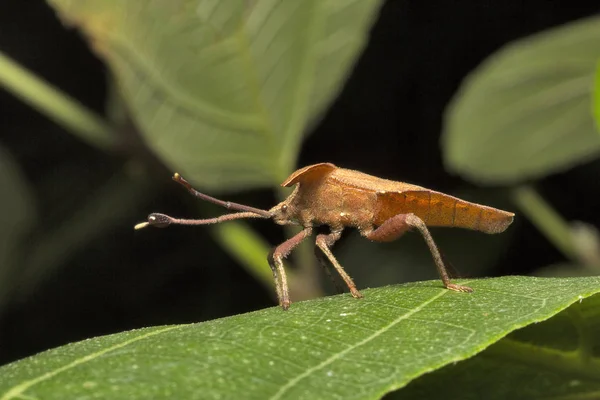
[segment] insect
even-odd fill
[[[470,229],[490,234],[503,232],[513,221],[513,213],[462,200],[458,198],[411,184],[383,179],[353,170],[340,168],[330,163],[320,163],[301,168],[290,175],[281,185],[285,187],[295,186],[293,192],[283,201],[267,211],[240,204],[219,200],[195,190],[178,172],[172,178],[196,197],[238,212],[209,219],[180,219],[157,213],[150,214],[145,222],[136,225],[135,230],[150,226],[163,228],[172,225],[205,225],[245,218],[258,218],[271,219],[279,225],[301,225],[303,230],[273,249],[268,256],[268,262],[273,274],[279,305],[286,311],[290,305],[289,289],[283,261],[301,242],[312,235],[315,227],[325,225],[329,227],[330,234],[317,234],[315,253],[326,270],[328,260],[345,282],[354,298],[363,297],[352,280],[331,252],[331,248],[340,237],[344,228],[351,227],[358,229],[362,236],[373,241],[386,242],[395,240],[411,229],[416,228],[426,241],[444,286],[448,289],[460,292],[473,292],[470,287],[458,285],[451,282],[441,255],[427,227],[454,227]]]

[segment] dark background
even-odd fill
[[[384,5],[370,41],[341,95],[305,142],[298,165],[327,161],[377,175],[450,192],[472,186],[444,170],[439,147],[443,110],[465,76],[485,58],[509,41],[597,12],[593,2],[555,1],[465,1],[426,2],[391,0]],[[73,251],[36,286],[24,289],[15,283],[9,304],[0,311],[0,364],[72,341],[144,326],[201,321],[274,305],[271,295],[213,241],[205,229],[133,232],[132,226],[151,211],[166,211],[175,215],[193,215],[196,209],[192,200],[169,180],[169,172],[148,162],[155,187],[116,223]],[[52,234],[58,224],[96,196],[97,189],[118,173],[129,158],[146,153],[132,128],[123,131],[125,146],[109,154],[88,146],[0,88],[0,144],[6,147],[17,161],[33,191],[39,216],[31,242]],[[76,31],[65,29],[44,1],[4,0],[0,4],[0,50],[97,112],[104,113],[107,92],[107,70]],[[600,226],[600,218],[594,199],[600,192],[584,177],[599,166],[595,162],[538,182],[538,189],[566,219],[580,219]],[[499,256],[492,275],[526,274],[546,265],[562,261],[564,257],[523,217],[514,225],[509,245]],[[232,195],[227,198],[266,209],[276,202],[270,190],[259,190]],[[266,222],[253,224],[273,245],[284,239],[281,229]]]

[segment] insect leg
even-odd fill
[[[321,234],[317,235],[316,244],[326,256],[345,282],[354,298],[362,298],[363,296],[357,289],[355,284],[350,276],[348,275],[332,253],[330,248],[341,236],[341,231],[337,231],[329,234],[330,235]]]
[[[407,231],[412,228],[417,228],[420,232],[425,240],[429,248],[441,279],[445,287],[451,290],[463,292],[472,292],[472,288],[451,283],[450,279],[445,266],[441,255],[426,225],[420,218],[410,212],[409,214],[399,214],[387,220],[375,230],[370,232],[365,232],[364,236],[371,240],[385,242],[394,240],[398,238]]]
[[[279,303],[284,310],[288,309],[291,303],[289,296],[289,289],[287,281],[287,277],[283,265],[283,259],[287,257],[295,247],[312,234],[312,227],[308,227],[294,236],[276,247],[269,255],[268,260],[274,275]]]
[[[314,252],[315,255],[320,264],[323,268],[326,274],[333,284],[336,290],[339,294],[343,293],[343,288],[331,273],[332,262],[331,264],[328,259],[322,250],[315,243]],[[322,236],[327,236],[326,234]]]
[[[282,287],[278,272],[274,260],[274,255],[276,248],[277,247],[273,247],[267,257],[268,263],[272,271],[273,276],[275,285],[275,288],[279,305],[281,305],[282,293]]]

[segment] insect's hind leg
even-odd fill
[[[442,257],[425,223],[420,218],[410,212],[409,214],[399,214],[392,217],[387,220],[376,229],[369,232],[363,232],[363,235],[370,240],[384,242],[392,241],[398,238],[412,228],[417,228],[425,240],[431,253],[442,281],[445,287],[451,290],[463,292],[471,292],[474,290],[469,287],[451,283],[450,279],[448,274]]]
[[[362,298],[363,296],[358,290],[351,277],[348,275],[332,253],[330,248],[341,236],[341,231],[335,231],[329,234],[318,234],[316,240],[316,246],[322,251],[345,282],[354,298]]]

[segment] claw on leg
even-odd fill
[[[469,293],[473,292],[473,289],[467,286],[460,285],[451,283],[448,283],[446,286],[447,289],[459,292],[465,292]]]

